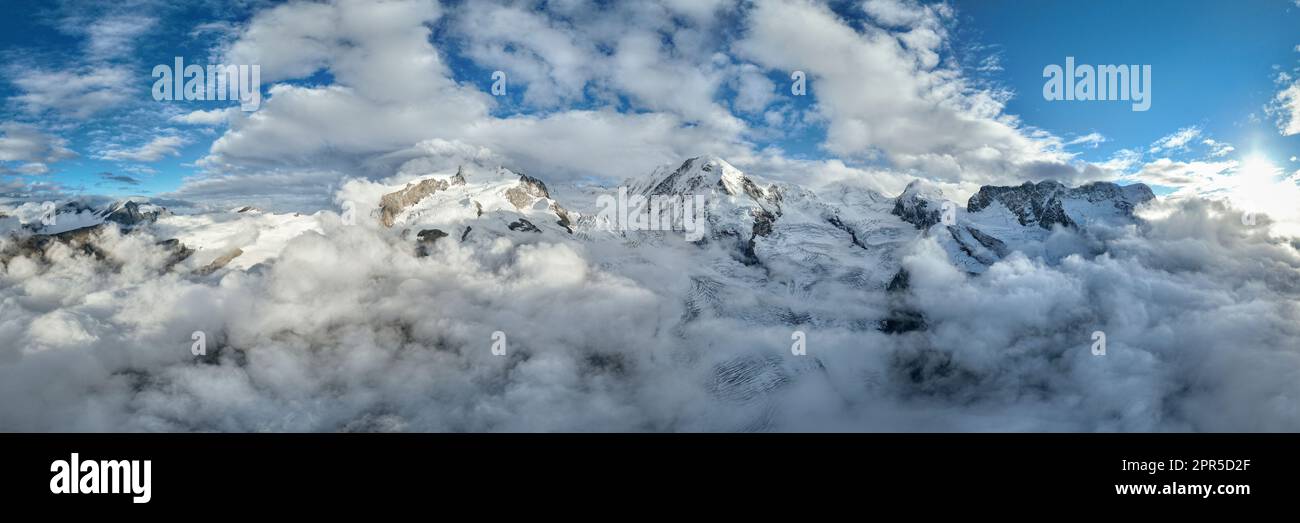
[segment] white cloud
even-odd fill
[[[1216,158],[1223,157],[1235,151],[1235,147],[1228,143],[1220,142],[1210,138],[1207,138],[1201,142],[1207,146],[1211,147],[1210,156]]]
[[[612,109],[574,110],[501,118],[489,114],[498,101],[473,85],[486,90],[491,79],[453,80],[440,52],[428,42],[428,24],[441,19],[442,11],[426,1],[395,2],[378,11],[354,2],[343,1],[327,4],[288,4],[256,15],[232,46],[225,61],[263,63],[264,78],[295,78],[328,68],[336,82],[327,86],[273,85],[262,109],[252,114],[228,112],[229,126],[200,164],[214,172],[276,170],[360,170],[363,174],[382,177],[391,174],[391,158],[399,158],[415,144],[432,139],[458,140],[484,146],[511,158],[511,164],[555,179],[573,176],[622,176],[630,169],[636,173],[692,154],[737,152],[743,124],[711,99],[734,68],[731,64],[713,65],[710,53],[702,63],[682,53],[686,43],[703,31],[682,28],[673,52],[662,49],[650,29],[617,30],[613,24],[627,22],[626,10],[644,9],[654,16],[635,18],[645,24],[672,24],[672,13],[652,5],[620,4],[594,22],[569,26],[527,10],[473,3],[461,7],[451,24],[468,24],[471,53],[481,53],[485,61],[494,56],[489,49],[509,43],[533,54],[518,54],[536,64],[536,71],[566,81],[531,95],[536,103],[578,92],[590,81],[600,83],[600,90],[618,89],[645,111],[622,113]],[[492,20],[507,19],[539,30],[534,32],[493,31]],[[517,82],[532,67],[522,62],[510,69],[509,89],[521,88]],[[597,40],[612,45],[613,53],[599,60],[589,57]],[[206,114],[181,117],[188,120],[208,120]],[[541,77],[526,77],[532,90]]]
[[[179,153],[179,149],[189,142],[179,136],[169,135],[156,137],[144,144],[136,148],[126,149],[118,147],[111,147],[100,153],[98,157],[105,160],[118,161],[155,162],[167,156],[174,156]]]
[[[1131,149],[1122,149],[1117,151],[1106,161],[1096,164],[1099,168],[1122,173],[1127,172],[1139,163],[1142,158],[1142,152]]]
[[[954,267],[931,237],[918,236],[901,255],[912,285],[899,299],[925,315],[927,329],[889,336],[869,326],[883,311],[884,295],[832,278],[819,282],[810,295],[754,294],[778,307],[812,307],[868,327],[809,326],[807,367],[787,356],[792,325],[773,326],[706,314],[682,327],[693,275],[744,268],[703,247],[665,253],[655,247],[578,241],[544,235],[490,239],[481,244],[446,242],[429,258],[417,258],[401,235],[366,226],[342,226],[333,213],[304,218],[314,226],[287,243],[279,257],[246,272],[237,270],[205,280],[162,270],[168,258],[152,232],[123,236],[110,229],[99,244],[120,266],[115,270],[69,248],[53,247],[48,264],[20,256],[0,267],[0,301],[9,305],[0,327],[0,426],[23,431],[701,431],[716,430],[1111,431],[1296,431],[1300,418],[1290,399],[1300,394],[1294,348],[1300,337],[1300,254],[1294,245],[1241,225],[1237,211],[1222,204],[1193,198],[1156,202],[1142,227],[1119,228],[1101,239],[1105,254],[1073,254],[1056,263],[1014,254],[975,278]],[[246,240],[277,230],[278,217],[179,216],[167,232],[225,230]],[[189,353],[193,330],[207,332],[211,358],[199,363]],[[489,350],[492,331],[509,334],[509,356],[494,357]],[[1108,354],[1094,357],[1088,349],[1092,330],[1107,333]],[[727,384],[724,368],[750,370],[756,383]],[[632,266],[603,262],[620,254],[654,258]],[[433,150],[471,152],[451,143],[436,143]]]
[[[192,111],[188,113],[174,116],[169,119],[170,122],[207,126],[224,125],[228,120],[231,113],[239,110],[236,108],[227,108],[225,109],[201,110]]]
[[[99,60],[128,57],[132,54],[138,37],[153,28],[157,21],[154,17],[146,15],[109,15],[94,21],[89,26],[84,28],[84,32],[87,39],[87,56],[93,60]]]
[[[75,156],[74,152],[67,147],[67,141],[63,138],[46,133],[31,125],[10,122],[0,123],[0,162],[7,163],[12,162],[20,164],[16,167],[16,171],[23,174],[43,174],[49,171],[49,164]]]
[[[1148,151],[1152,153],[1171,150],[1185,150],[1187,145],[1197,138],[1201,136],[1201,129],[1196,126],[1190,126],[1182,128],[1175,132],[1161,138],[1152,144]]]
[[[1274,103],[1269,108],[1270,113],[1275,114],[1277,127],[1282,136],[1289,136],[1300,134],[1300,79],[1276,93]]]
[[[204,163],[214,169],[263,168],[308,163],[315,168],[344,156],[350,159],[393,152],[432,137],[459,132],[485,119],[491,102],[488,96],[449,79],[447,68],[428,40],[428,26],[441,15],[436,3],[425,1],[391,2],[378,9],[367,3],[346,1],[330,4],[287,4],[257,14],[231,48],[224,62],[261,64],[264,81],[298,78],[327,67],[337,82],[327,86],[272,85],[269,98],[256,114],[230,113],[229,129],[213,145]]]
[[[1027,177],[1078,180],[1099,177],[1098,170],[1073,161],[1060,139],[1041,131],[1023,129],[1003,109],[1007,93],[979,90],[968,85],[959,71],[938,65],[953,13],[949,7],[902,2],[873,3],[862,7],[889,29],[869,26],[857,31],[822,7],[801,3],[763,1],[752,7],[732,3],[637,2],[600,5],[551,3],[541,10],[531,3],[473,2],[443,8],[428,0],[406,0],[373,10],[351,0],[287,4],[257,13],[228,47],[224,63],[260,63],[266,82],[298,79],[326,69],[335,81],[328,85],[275,84],[257,114],[228,113],[229,127],[199,164],[211,173],[253,172],[259,169],[354,171],[373,178],[391,175],[391,159],[430,139],[459,141],[494,150],[514,165],[554,180],[578,177],[618,177],[707,152],[743,162],[742,158],[774,159],[771,153],[756,154],[749,140],[804,133],[809,125],[829,125],[826,150],[855,162],[883,156],[904,170],[955,183],[1013,182]],[[445,61],[452,45],[482,69],[506,71],[510,99],[489,96],[490,78],[454,78]],[[808,71],[815,105],[799,110],[789,103],[788,86],[768,79],[797,69]],[[745,30],[739,33],[725,31],[719,13],[737,13]],[[449,29],[436,45],[429,42],[430,24]],[[182,121],[213,122],[216,116],[206,113],[176,117]],[[760,117],[756,128],[729,111]],[[514,96],[534,113],[515,115]],[[737,95],[724,104],[728,88]]]
[[[88,66],[83,68],[67,70],[53,70],[38,68],[25,68],[14,65],[9,67],[7,72],[12,82],[22,92],[10,98],[20,105],[27,114],[37,116],[49,112],[77,119],[86,119],[126,103],[131,96],[130,74],[126,68],[119,66]]]
[[[748,113],[756,113],[761,112],[778,99],[776,91],[776,85],[754,66],[748,66],[743,68],[735,83],[736,96],[733,103],[738,110]]]
[[[746,37],[735,45],[741,56],[778,71],[805,71],[809,76],[809,90],[817,96],[819,110],[828,122],[826,148],[832,153],[846,158],[869,157],[881,152],[897,165],[941,180],[1006,181],[1054,164],[1065,170],[1066,156],[1054,151],[1060,141],[1030,138],[1018,128],[1016,119],[1004,114],[1001,94],[971,88],[958,71],[939,66],[938,54],[947,37],[945,21],[950,14],[946,7],[896,2],[868,3],[866,10],[887,25],[905,25],[887,30],[869,26],[858,32],[824,6],[799,1],[767,0],[757,2],[746,21]]]
[[[1103,135],[1097,132],[1093,132],[1088,134],[1076,137],[1066,142],[1066,145],[1082,145],[1086,147],[1095,148],[1107,140]]]
[[[1217,162],[1201,161],[1180,162],[1165,158],[1160,158],[1142,166],[1135,176],[1136,180],[1145,183],[1181,189],[1183,194],[1199,194],[1211,189],[1218,180],[1237,167],[1238,163],[1230,160]]]

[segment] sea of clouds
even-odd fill
[[[934,240],[922,237],[909,247],[904,262],[911,288],[897,299],[923,314],[928,328],[898,335],[862,328],[768,324],[708,315],[683,323],[691,259],[662,257],[628,272],[603,262],[602,246],[551,236],[524,243],[501,237],[484,246],[443,241],[430,257],[416,257],[409,241],[375,225],[347,226],[329,212],[317,215],[321,226],[290,241],[276,261],[204,277],[163,270],[169,256],[148,229],[125,235],[110,227],[98,243],[115,263],[105,263],[61,244],[48,249],[45,261],[17,256],[0,269],[0,429],[11,431],[718,431],[847,430],[888,431],[1300,431],[1300,242],[1270,236],[1265,218],[1251,228],[1223,204],[1192,198],[1161,201],[1143,210],[1144,224],[1094,233],[1094,249],[1052,260],[1013,254],[978,277],[957,270]],[[886,298],[827,281],[810,297],[754,291],[748,299],[786,301],[801,310],[881,317]],[[207,333],[208,355],[191,355],[192,332]],[[791,355],[791,332],[806,333],[807,356]],[[1107,333],[1106,355],[1090,351],[1094,330]],[[497,330],[509,338],[505,357],[490,351]],[[1066,230],[1048,241],[1082,241]]]

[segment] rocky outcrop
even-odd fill
[[[530,207],[537,198],[550,198],[549,192],[545,184],[541,181],[520,173],[519,180],[519,184],[506,190],[506,198],[514,207],[520,210],[524,210]]]
[[[1154,195],[1146,185],[1138,184],[1123,187],[1107,182],[1095,182],[1071,189],[1055,181],[1044,181],[1039,183],[1027,182],[1018,186],[983,186],[968,202],[967,209],[971,212],[979,212],[996,203],[1000,203],[1015,215],[1021,225],[1036,225],[1048,230],[1054,225],[1077,227],[1077,221],[1067,213],[1062,201],[1072,200],[1085,201],[1091,203],[1111,202],[1115,209],[1125,216],[1131,216],[1136,206],[1154,199]]]
[[[409,184],[401,190],[384,195],[381,199],[379,210],[381,221],[385,227],[392,227],[397,217],[401,212],[414,205],[426,197],[439,191],[448,189],[451,184],[446,180],[430,178],[416,183]]]
[[[243,249],[235,248],[222,255],[217,258],[207,265],[194,271],[194,275],[205,276],[212,274],[228,265],[232,261],[243,254]]]
[[[541,233],[541,230],[525,218],[520,218],[508,225],[509,230],[526,232]]]
[[[48,248],[56,244],[63,244],[82,254],[93,257],[98,260],[103,261],[108,258],[107,253],[94,243],[103,228],[102,224],[92,226],[75,229],[55,234],[35,234],[19,238],[14,242],[9,244],[4,251],[0,253],[0,262],[7,263],[14,258],[20,256],[42,261],[46,261],[46,253]]]
[[[148,209],[142,210],[141,205],[136,202],[130,200],[114,204],[108,211],[104,218],[106,222],[116,223],[122,228],[128,230],[135,227],[156,222],[160,215],[165,214],[165,209]]]
[[[908,184],[902,194],[896,199],[892,214],[922,230],[927,229],[941,221],[942,217],[944,199],[941,190],[926,181],[917,179]]]
[[[186,246],[177,239],[170,239],[161,241],[155,243],[168,254],[168,258],[164,263],[163,272],[167,272],[190,257],[194,252],[194,250]]]
[[[447,233],[439,229],[428,229],[420,231],[417,235],[417,246],[416,251],[417,257],[426,257],[431,254],[434,244],[440,239],[448,236]]]
[[[568,211],[556,203],[551,203],[550,208],[557,216],[559,218],[556,223],[562,227],[571,234],[574,232],[572,228],[573,222]]]

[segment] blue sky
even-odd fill
[[[1300,57],[1295,48],[1300,41],[1300,8],[1287,1],[1218,2],[1210,0],[1152,0],[1109,5],[1104,2],[1028,2],[997,0],[958,3],[972,41],[996,47],[1003,68],[993,78],[1018,92],[1007,108],[1030,124],[1067,136],[1101,132],[1109,140],[1084,156],[1100,161],[1120,149],[1148,145],[1175,129],[1193,125],[1202,127],[1206,135],[1237,145],[1238,149],[1267,151],[1282,160],[1300,152],[1300,139],[1282,137],[1263,110],[1278,91],[1273,82],[1278,66],[1291,70]],[[1080,64],[1151,64],[1153,73],[1153,105],[1148,112],[1134,112],[1123,103],[1048,102],[1038,95],[1042,86],[1041,67],[1046,64],[1063,64],[1066,56],[1074,56]]]
[[[303,175],[304,186],[324,179],[301,173],[328,171],[343,177],[431,138],[484,147],[553,178],[621,176],[594,159],[569,170],[561,153],[501,144],[500,132],[463,133],[477,122],[551,139],[574,131],[573,141],[592,140],[565,119],[592,118],[633,137],[611,144],[591,144],[602,158],[624,157],[620,147],[635,151],[629,170],[679,154],[718,153],[764,175],[795,168],[812,173],[837,161],[851,171],[894,170],[904,177],[928,176],[956,186],[1062,175],[1070,181],[1104,178],[1151,182],[1163,193],[1210,184],[1179,176],[1143,177],[1144,167],[1162,159],[1201,173],[1196,165],[1262,154],[1284,174],[1297,170],[1300,139],[1280,132],[1291,113],[1277,101],[1300,65],[1300,9],[1292,0],[1256,1],[1033,2],[988,0],[947,4],[900,1],[832,2],[823,7],[799,2],[718,2],[709,11],[665,1],[660,22],[626,21],[625,5],[605,3],[563,13],[544,3],[402,3],[403,8],[418,9],[413,34],[426,30],[443,78],[417,77],[454,90],[465,113],[446,119],[449,131],[423,128],[376,142],[362,130],[349,135],[346,120],[324,125],[278,111],[288,103],[268,91],[275,84],[303,87],[295,96],[344,86],[369,104],[339,111],[381,133],[400,111],[384,112],[358,79],[336,76],[346,50],[373,45],[387,54],[426,50],[377,35],[286,35],[287,42],[273,42],[281,18],[311,20],[310,8],[273,2],[202,2],[181,6],[144,0],[111,3],[7,1],[0,17],[0,120],[9,144],[0,147],[0,178],[11,195],[48,187],[65,194],[141,195],[196,198],[233,191],[193,191],[220,183],[258,185],[257,174],[275,171],[277,183],[296,191],[284,178]],[[233,115],[230,123],[194,125],[177,119],[195,111],[230,107],[224,102],[156,102],[149,95],[152,67],[182,55],[193,64],[247,55],[274,65],[277,52],[287,60],[321,60],[309,75],[266,69],[264,115]],[[899,111],[855,99],[851,81],[861,82],[863,97],[888,86],[865,70],[857,81],[850,71],[783,53],[780,21],[767,25],[763,18],[807,11],[820,23],[843,25],[855,31],[825,44],[858,60],[884,30],[898,42],[897,59],[880,67],[932,91],[899,103]],[[1126,103],[1047,101],[1041,96],[1043,66],[1063,63],[1067,55],[1081,64],[1140,64],[1152,66],[1152,107],[1136,113]],[[950,101],[984,107],[990,99],[1005,105],[991,114],[970,110],[936,116],[925,106],[947,89],[959,91]],[[549,41],[526,28],[477,29],[506,15],[556,31]],[[789,73],[809,60],[809,97],[789,96]],[[951,120],[987,119],[932,143],[893,133],[901,128],[922,138],[943,133]],[[490,98],[491,72],[501,68],[511,75],[507,97]],[[620,39],[639,30],[659,39],[659,50],[636,55],[636,40]],[[1106,164],[1127,151],[1130,160],[1104,176],[1086,171],[1085,163]],[[287,127],[298,132],[279,159],[267,159]],[[300,49],[322,39],[336,39],[321,57]],[[1153,152],[1152,144],[1181,130],[1187,139]],[[976,165],[982,146],[998,150],[999,162]],[[661,115],[676,132],[640,131]],[[741,87],[758,100],[758,109],[744,109]],[[925,61],[931,50],[940,60],[935,64],[905,65]],[[702,68],[699,78],[679,75]]]

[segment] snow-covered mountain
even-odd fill
[[[1154,198],[1147,187],[1097,183],[1071,188],[1052,182],[982,188],[963,205],[919,179],[894,196],[847,184],[810,188],[748,175],[720,158],[700,156],[629,179],[620,186],[554,186],[510,168],[469,163],[454,171],[399,175],[386,182],[357,179],[340,186],[334,211],[287,215],[248,207],[180,215],[136,200],[103,207],[72,203],[58,208],[56,227],[42,226],[37,208],[6,209],[0,220],[0,289],[7,293],[0,332],[19,344],[0,353],[24,362],[85,348],[107,367],[99,389],[122,380],[129,428],[144,430],[741,430],[979,428],[983,414],[1024,425],[987,425],[991,429],[1149,429],[1159,426],[1216,426],[1196,416],[1163,413],[1168,395],[1207,378],[1158,363],[1175,348],[1212,339],[1183,337],[1163,324],[1204,324],[1204,316],[1171,309],[1124,310],[1128,302],[1160,303],[1155,291],[1182,304],[1193,290],[1108,283],[1107,278],[1167,276],[1152,258],[1186,271],[1199,270],[1181,236],[1210,226],[1150,228],[1138,215]],[[608,202],[656,201],[669,204],[702,198],[695,237],[686,232],[683,209],[659,209],[662,228],[628,228],[626,218],[652,212],[645,207],[608,209]],[[1099,375],[1122,384],[1138,371],[1145,389],[1078,402]],[[1111,335],[1114,365],[1088,357],[1089,333],[1104,329]],[[211,355],[191,359],[189,334],[207,331]],[[510,338],[508,356],[498,359],[486,347],[498,332]],[[1251,267],[1287,267],[1286,253],[1255,249],[1275,262]],[[807,342],[807,356],[792,354],[791,341]],[[1259,293],[1263,287],[1241,283],[1232,292]],[[1272,292],[1288,292],[1283,279],[1271,278]],[[1234,307],[1232,298],[1204,303]],[[307,417],[272,415],[303,410]]]
[[[1121,186],[1107,182],[1096,182],[1071,189],[1055,181],[1027,182],[1019,186],[984,186],[970,198],[964,208],[946,199],[941,190],[923,180],[916,180],[897,198],[893,214],[936,238],[949,254],[954,264],[972,273],[980,273],[1013,251],[1054,260],[1078,251],[1080,241],[1053,246],[1047,241],[1055,235],[1076,234],[1086,237],[1093,229],[1132,226],[1139,222],[1133,213],[1137,207],[1156,198],[1151,190],[1143,184]],[[945,203],[950,211],[947,222],[943,216]]]
[[[461,168],[450,174],[430,174],[396,187],[372,183],[343,197],[350,218],[408,245],[413,256],[436,256],[438,243],[454,242],[472,249],[491,250],[499,237],[518,244],[565,243],[594,252],[599,266],[635,279],[669,256],[691,267],[672,281],[653,283],[678,293],[685,307],[679,330],[701,315],[736,318],[757,324],[817,324],[902,331],[922,325],[915,316],[899,324],[901,311],[890,295],[906,288],[900,259],[915,241],[931,236],[947,251],[953,264],[974,275],[1014,252],[1045,255],[1047,238],[1065,228],[1082,234],[1092,225],[1136,224],[1133,208],[1154,198],[1148,187],[1095,183],[1072,189],[1051,181],[1011,187],[984,187],[962,208],[946,200],[938,187],[918,179],[896,197],[842,184],[816,192],[797,185],[767,182],[748,175],[718,157],[698,157],[625,181],[625,193],[642,196],[705,197],[699,220],[704,234],[696,241],[686,240],[677,215],[674,230],[622,230],[591,208],[570,209],[552,196],[544,181],[506,169]],[[93,250],[95,234],[112,223],[124,232],[147,226],[176,258],[168,268],[187,271],[196,278],[272,264],[287,243],[306,232],[320,233],[334,213],[274,214],[247,207],[222,213],[175,215],[147,203],[124,201],[96,210],[76,201],[59,207],[55,226],[25,226],[32,234],[11,233],[6,256],[33,255],[53,241]],[[812,299],[828,287],[860,289],[863,307],[847,307]],[[587,195],[586,204],[600,195],[615,196],[619,188],[586,186],[568,191]],[[951,224],[941,219],[946,201],[955,212]],[[661,209],[666,224],[674,219],[673,209]],[[789,296],[806,298],[792,308]],[[764,295],[779,296],[782,300],[763,300]]]

